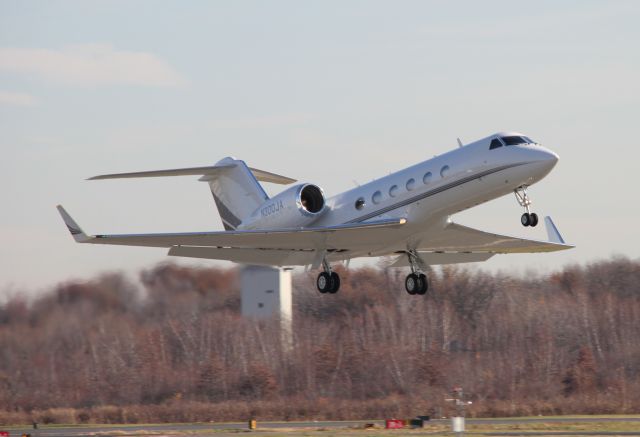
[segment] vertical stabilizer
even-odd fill
[[[214,173],[205,175],[199,180],[208,182],[225,229],[234,230],[239,226],[242,220],[246,218],[269,198],[266,193],[244,161],[228,157],[219,161],[215,166],[221,168]]]

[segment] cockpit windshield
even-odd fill
[[[495,138],[491,141],[490,146],[490,150],[496,149],[503,146],[499,139]]]
[[[499,138],[504,142],[506,146],[518,145],[523,144],[536,144],[536,143],[527,137],[523,136],[504,136]]]

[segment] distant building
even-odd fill
[[[258,319],[270,319],[276,317],[280,320],[283,340],[290,346],[292,337],[292,285],[291,270],[262,266],[246,265],[241,268],[240,275],[241,297],[241,310],[243,316]]]

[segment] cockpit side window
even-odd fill
[[[500,140],[496,138],[495,138],[491,141],[490,146],[490,150],[496,149],[497,148],[502,147],[502,144]]]
[[[527,144],[527,141],[523,138],[519,136],[504,136],[506,137],[501,137],[501,140],[508,146],[523,144]]]

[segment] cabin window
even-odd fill
[[[441,168],[440,173],[441,177],[444,178],[447,176],[450,170],[450,167],[447,165],[446,165]]]
[[[425,185],[429,183],[430,182],[432,178],[432,174],[431,172],[427,172],[423,177],[423,182]]]
[[[409,191],[413,190],[415,187],[415,179],[411,178],[406,183],[406,189]]]
[[[502,147],[502,144],[499,139],[496,138],[492,140],[490,144],[490,150],[496,149],[497,148]]]
[[[382,194],[380,191],[376,191],[372,196],[372,202],[375,204],[379,204],[382,199]]]
[[[360,210],[364,208],[365,204],[365,199],[361,197],[362,198],[358,198],[355,203],[355,208],[358,210]]]
[[[396,185],[394,185],[390,187],[389,192],[390,197],[395,197],[397,195],[398,191],[398,186]]]
[[[501,140],[508,146],[523,144],[526,144],[527,142],[526,140],[519,136],[507,136],[505,137],[501,137]]]

